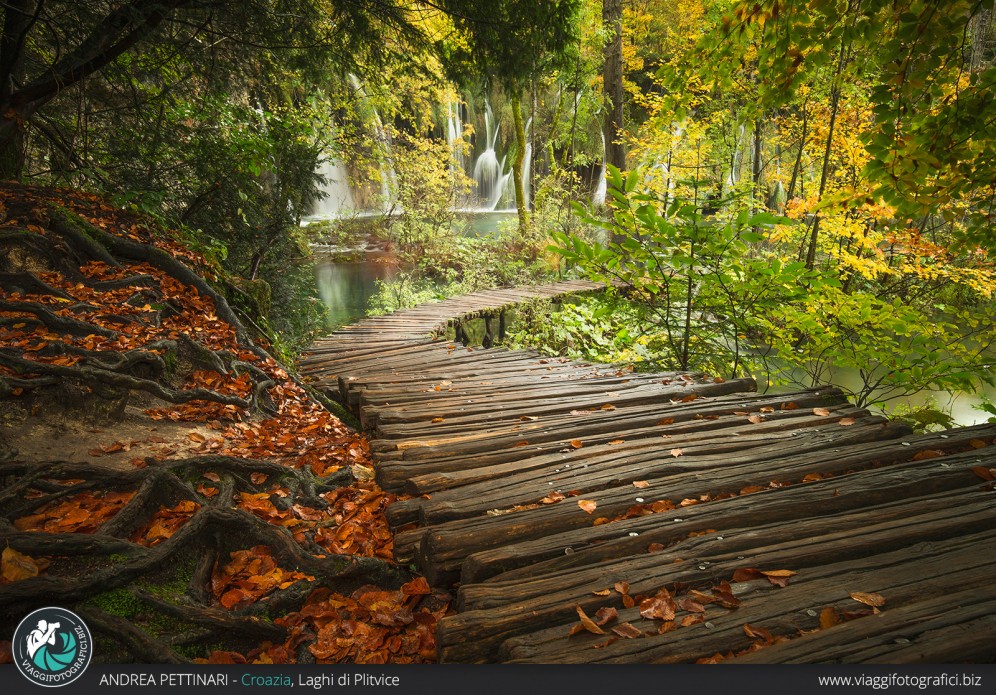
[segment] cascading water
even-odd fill
[[[505,157],[499,162],[496,149],[499,131],[498,124],[492,124],[493,114],[490,105],[486,103],[485,118],[485,150],[478,156],[473,168],[473,177],[477,185],[477,193],[480,204],[486,209],[493,210],[498,206],[509,178],[509,174],[505,173]]]
[[[334,157],[323,159],[318,169],[318,173],[325,178],[325,184],[321,187],[322,197],[316,204],[312,212],[312,216],[325,219],[338,218],[348,215],[355,207],[351,189],[349,185],[347,170],[342,161]]]
[[[461,106],[459,101],[453,101],[451,100],[447,102],[447,119],[446,126],[447,142],[453,157],[451,163],[451,167],[456,168],[461,172],[466,170],[466,159],[464,149],[464,130],[461,115]]]
[[[601,136],[603,156],[603,161],[600,170],[597,183],[592,198],[592,203],[596,206],[601,206],[605,204],[607,189],[607,181],[606,176],[607,170],[605,137],[603,132]]]

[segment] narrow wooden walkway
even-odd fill
[[[713,659],[762,662],[996,661],[996,501],[992,480],[996,459],[996,424],[921,435],[851,405],[833,388],[757,395],[752,379],[726,381],[699,374],[645,374],[525,352],[467,347],[441,338],[445,328],[478,316],[500,324],[504,311],[519,302],[597,289],[589,283],[574,282],[477,294],[361,322],[316,343],[300,365],[307,377],[354,410],[369,431],[381,485],[411,495],[389,508],[399,562],[415,562],[435,586],[457,586],[456,614],[441,621],[437,637],[442,662],[690,662]],[[579,608],[602,625],[567,636],[579,622]]]

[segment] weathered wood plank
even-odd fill
[[[740,661],[768,663],[786,661],[783,655],[804,653],[810,662],[848,655],[851,662],[883,659],[895,664],[892,653],[898,645],[878,642],[870,660],[868,645],[860,642],[872,635],[894,636],[897,632],[896,614],[909,621],[905,626],[907,641],[928,626],[915,626],[919,622],[945,627],[981,617],[996,604],[996,592],[990,588],[990,563],[978,553],[978,546],[996,541],[996,532],[992,529],[944,542],[918,544],[915,554],[909,549],[815,567],[792,578],[787,588],[777,588],[765,580],[734,585],[734,594],[743,603],[733,610],[708,603],[702,616],[707,621],[665,633],[612,641],[588,633],[568,638],[566,627],[549,628],[505,641],[501,648],[502,661],[542,663],[682,663],[751,649],[757,640],[746,635],[743,625],[761,628],[786,641],[744,656]],[[868,608],[848,597],[854,591],[878,594],[887,601],[878,615],[862,617],[819,632],[821,611],[828,608],[840,614]],[[655,633],[663,621],[645,620],[635,608],[620,611],[618,620]],[[938,601],[936,596],[954,593],[958,599]],[[948,607],[948,616],[938,616],[939,603]],[[677,621],[691,614],[678,608]],[[811,642],[820,645],[815,651],[804,646]],[[811,632],[798,638],[800,631]]]
[[[615,596],[603,597],[592,594],[622,581],[628,582],[631,594],[653,595],[660,587],[677,584],[705,588],[720,580],[730,578],[734,570],[746,566],[802,572],[823,565],[906,549],[907,554],[920,544],[972,534],[981,528],[994,528],[996,511],[988,497],[974,489],[960,496],[950,495],[943,509],[934,509],[930,497],[890,506],[891,518],[883,522],[882,509],[805,520],[765,525],[727,532],[720,540],[713,535],[688,539],[663,552],[636,557],[526,582],[498,582],[461,588],[460,613],[442,619],[436,634],[442,661],[480,662],[496,659],[501,644],[507,639],[553,625],[575,621],[577,604],[592,612],[602,605],[623,604]],[[487,598],[478,591],[471,601],[468,589],[487,590]],[[835,532],[824,531],[830,525]]]

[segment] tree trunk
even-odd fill
[[[6,103],[18,85],[22,83],[24,78],[24,53],[25,37],[37,18],[34,0],[11,0],[5,3],[5,8],[2,32],[0,36],[0,103]],[[15,127],[0,138],[0,179],[17,179],[21,175],[25,156],[23,130],[23,123],[15,122]]]
[[[626,169],[626,149],[623,141],[624,115],[623,65],[622,50],[622,0],[603,0],[602,7],[603,24],[610,32],[610,39],[604,48],[603,91],[606,98],[606,104],[604,120],[605,148],[606,162],[622,170]]]
[[[833,139],[839,108],[839,102],[841,94],[840,79],[844,64],[846,48],[842,43],[833,86],[831,90],[831,113],[823,161],[818,194],[818,200],[822,200],[828,180]],[[805,260],[807,271],[814,268],[821,217],[818,212],[814,220],[808,244]]]
[[[763,206],[765,201],[761,193],[762,157],[762,117],[755,118],[753,137],[752,166],[752,211],[757,213]]]
[[[525,233],[528,229],[530,223],[528,205],[525,194],[524,185],[524,174],[525,152],[527,144],[524,121],[522,115],[520,97],[516,93],[512,98],[512,106],[517,147],[513,168],[513,178],[520,233]]]
[[[0,39],[0,164],[0,175],[8,175],[15,170],[18,175],[23,162],[23,124],[53,98],[106,66],[152,34],[174,10],[192,4],[193,0],[134,0],[130,3],[116,6],[97,23],[89,35],[85,37],[71,50],[65,52],[59,60],[26,83],[14,78],[22,63],[28,33],[36,21],[39,8],[32,0],[17,0],[5,2],[3,35]]]

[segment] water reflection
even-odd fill
[[[315,270],[319,296],[328,308],[330,330],[357,321],[366,316],[370,298],[376,293],[376,281],[388,279],[396,275],[397,267],[387,259],[379,256],[358,261],[342,262],[335,259],[318,260]]]

